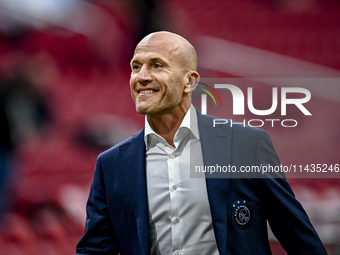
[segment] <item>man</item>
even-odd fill
[[[195,50],[189,42],[180,36],[169,32],[156,32],[147,36],[137,45],[131,63],[132,72],[130,82],[131,92],[137,112],[146,115],[145,128],[131,138],[102,153],[98,158],[87,206],[87,217],[85,234],[77,245],[77,254],[111,254],[132,255],[145,254],[206,255],[223,254],[258,255],[271,254],[267,232],[267,220],[281,244],[288,254],[327,254],[321,242],[302,207],[294,197],[289,185],[284,178],[190,178],[190,163],[199,166],[209,166],[218,164],[224,166],[279,165],[279,160],[268,136],[264,131],[240,125],[213,127],[213,117],[203,116],[191,106],[191,93],[195,88],[200,77],[197,71],[197,58]]]

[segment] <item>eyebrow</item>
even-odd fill
[[[139,61],[135,59],[133,59],[130,61],[130,65],[131,67],[133,63],[139,63]]]
[[[149,62],[153,63],[156,62],[160,62],[166,65],[168,65],[166,60],[162,59],[164,58],[156,57],[152,57],[154,58],[150,58],[149,61]],[[130,63],[131,66],[133,63],[139,63],[141,62],[137,59],[132,59]]]
[[[161,58],[157,57],[153,57],[155,58],[151,58],[150,61],[153,62],[165,62],[165,60]]]

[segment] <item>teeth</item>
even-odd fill
[[[144,90],[139,92],[141,93],[139,94],[146,94],[153,93],[156,91],[152,90]]]

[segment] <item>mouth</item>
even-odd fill
[[[158,90],[150,89],[146,89],[148,90],[141,90],[137,92],[141,95],[152,94],[158,92]]]

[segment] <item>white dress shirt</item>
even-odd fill
[[[147,183],[151,237],[152,246],[151,251],[151,255],[168,255],[172,254],[177,255],[217,255],[218,251],[213,230],[211,214],[206,187],[206,183],[204,178],[190,178],[190,163],[201,166],[203,162],[201,146],[198,129],[197,118],[195,108],[191,105],[180,126],[174,137],[175,148],[166,142],[166,140],[154,132],[146,118],[145,125],[146,161]]]

